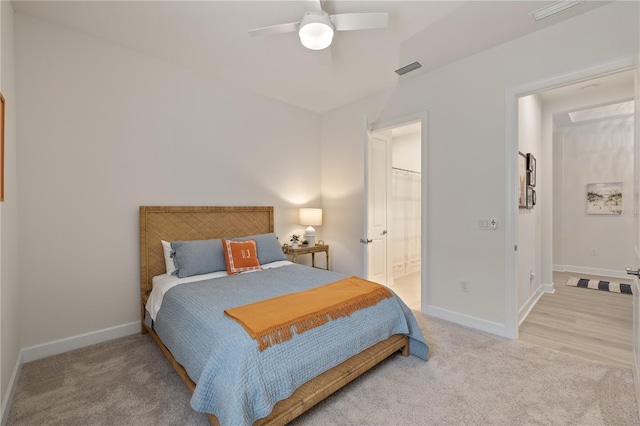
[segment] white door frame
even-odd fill
[[[505,95],[505,214],[505,325],[506,337],[518,339],[518,329],[517,258],[516,254],[518,209],[517,204],[517,189],[515,184],[517,180],[518,128],[518,97],[531,93],[556,87],[606,74],[630,69],[636,66],[636,57],[631,55],[600,64],[559,75],[507,88]]]
[[[421,311],[426,313],[427,302],[430,296],[429,277],[430,268],[427,268],[428,250],[428,237],[427,210],[428,206],[427,179],[428,172],[427,165],[427,153],[428,149],[427,140],[427,110],[417,113],[386,121],[373,123],[368,125],[366,135],[368,138],[368,133],[381,131],[417,122],[421,122],[421,167],[423,172],[421,174],[421,261]],[[365,274],[366,272],[366,247],[365,249]],[[426,192],[427,196],[423,196]]]

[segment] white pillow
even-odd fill
[[[162,245],[163,249],[166,268],[166,274],[171,275],[176,271],[176,268],[173,257],[174,252],[171,246],[171,243],[164,240],[161,240]]]

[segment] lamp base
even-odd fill
[[[305,229],[305,240],[307,240],[309,244],[309,246],[315,246],[315,229],[311,226],[310,226]]]

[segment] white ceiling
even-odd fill
[[[600,76],[551,89],[539,92],[538,94],[543,102],[552,102],[564,99],[582,100],[582,105],[566,111],[557,112],[553,114],[553,123],[556,128],[574,125],[569,115],[572,112],[591,108],[604,105],[601,103],[595,103],[591,100],[596,96],[603,96],[604,94],[619,93],[617,99],[612,99],[603,104],[612,104],[634,99],[634,88],[635,70],[627,70],[620,72]]]
[[[636,71],[632,70],[624,71],[595,77],[559,87],[546,90],[539,93],[539,95],[544,102],[555,101],[559,99],[575,96],[587,92],[606,92],[614,89],[618,87],[629,87],[628,97],[633,98],[634,77]]]
[[[310,51],[301,46],[296,33],[281,34],[265,38],[255,38],[248,35],[250,29],[300,20],[306,9],[305,1],[36,1],[13,0],[14,11],[30,15],[192,70],[220,81],[316,112],[324,112],[396,85],[399,81],[564,20],[609,2],[588,1],[576,8],[536,24],[531,20],[529,13],[554,2],[546,1],[352,1],[330,0],[323,3],[324,9],[331,14],[355,12],[389,12],[389,27],[382,30],[337,32],[331,48],[323,51]],[[423,68],[400,78],[393,71],[417,59],[423,64]]]

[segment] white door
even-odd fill
[[[381,133],[370,133],[367,142],[366,176],[367,188],[366,217],[366,241],[367,279],[384,285],[388,284],[387,227],[387,197],[389,174],[389,153],[391,138]]]

